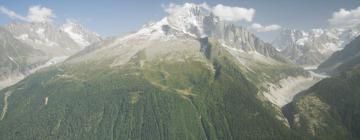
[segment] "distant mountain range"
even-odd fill
[[[5,55],[2,55],[1,60],[3,64],[0,71],[0,88],[7,86],[21,79],[36,69],[50,64],[59,62],[81,50],[91,44],[102,40],[100,36],[88,30],[76,23],[69,21],[60,27],[57,26],[53,23],[43,22],[45,23],[14,23],[6,25],[0,28],[1,35],[0,42],[4,42],[1,45],[3,50],[0,52]]]
[[[33,68],[42,63],[45,63],[48,59],[42,51],[35,49],[29,45],[24,43],[13,37],[13,35],[3,27],[0,27],[0,45],[1,43],[0,52],[0,66],[1,64],[0,71],[0,89],[7,86],[17,82],[21,79]]]
[[[321,72],[325,72],[334,75],[341,73],[345,72],[343,71],[348,71],[355,68],[355,69],[359,67],[360,57],[360,36],[359,36],[356,38],[347,45],[345,47],[343,50],[336,52],[318,67],[318,71]]]
[[[312,29],[311,31],[307,32],[299,30],[291,29],[283,29],[280,33],[275,39],[272,43],[283,55],[290,59],[297,64],[301,65],[305,67],[317,67],[320,63],[324,61],[333,53],[340,50],[353,39],[359,35],[360,33],[359,27],[355,27],[347,30],[342,30],[334,28],[326,29]]]

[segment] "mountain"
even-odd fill
[[[128,45],[134,42],[139,42],[139,40],[165,40],[177,39],[178,37],[189,36],[197,39],[201,41],[206,38],[210,38],[214,39],[224,47],[228,51],[243,65],[242,69],[249,79],[255,83],[262,90],[260,93],[265,95],[266,99],[279,106],[284,105],[292,100],[294,94],[291,90],[290,93],[283,92],[284,89],[290,90],[297,89],[295,90],[303,89],[310,86],[320,79],[318,78],[300,68],[281,55],[271,44],[266,43],[248,31],[244,28],[235,26],[234,24],[227,22],[212,14],[206,6],[196,5],[188,3],[174,11],[166,17],[157,22],[150,23],[144,26],[138,31],[128,35],[115,38],[112,44],[114,46],[122,42]],[[89,60],[105,54],[104,52],[100,52],[103,54],[99,54],[89,57]],[[128,56],[124,54],[127,57],[121,58],[128,60]],[[303,84],[307,86],[297,86]]]
[[[214,15],[205,6],[187,3],[158,22],[148,24],[136,32],[122,36],[107,39],[93,44],[61,63],[40,70],[13,86],[0,90],[0,139],[7,139],[123,139],[277,139],[312,139],[312,136],[303,137],[289,127],[289,123],[281,113],[280,106],[293,100],[283,89],[290,91],[289,87],[293,88],[304,83],[317,81],[312,75],[290,62],[269,44],[265,43],[244,29],[222,20]],[[276,99],[280,97],[285,99]]]
[[[34,71],[38,69],[64,60],[92,43],[100,41],[102,39],[96,34],[89,31],[80,25],[69,21],[61,27],[59,27],[50,22],[36,23],[13,23],[0,28],[2,36],[0,39],[2,47],[1,53],[3,54],[0,61],[2,61],[1,65],[2,70],[0,76],[0,89],[15,83]]]
[[[152,29],[162,25],[169,26],[171,29],[184,32],[185,33],[195,37],[212,37],[218,39],[223,45],[228,46],[232,49],[239,51],[251,52],[255,53],[259,53],[265,56],[269,56],[277,60],[284,61],[284,59],[279,56],[279,54],[271,45],[264,42],[249,32],[245,28],[237,27],[233,24],[222,20],[218,17],[214,16],[206,7],[198,7],[194,8],[194,6],[190,4],[185,4],[183,7],[162,20],[162,21],[157,23],[156,26],[150,27]],[[147,30],[147,28],[144,29]]]
[[[270,107],[263,106],[263,102],[256,98],[257,90],[254,84],[250,83],[241,72],[238,62],[223,48],[219,44],[208,42],[209,55],[205,55],[201,50],[201,43],[197,40],[184,35],[184,39],[171,39],[167,41],[157,40],[151,41],[137,40],[132,44],[118,44],[114,46],[101,44],[101,48],[86,55],[71,58],[62,65],[52,67],[34,74],[12,87],[1,91],[2,117],[0,132],[0,136],[4,139],[12,138],[17,139],[22,139],[30,136],[39,139],[156,139],[174,139],[178,138],[189,139],[230,139],[247,138],[251,139],[272,137],[276,138],[293,136],[282,121],[276,118]],[[265,135],[251,135],[259,131],[265,132]],[[25,100],[29,100],[28,105],[24,106]],[[18,128],[15,123],[21,123]]]
[[[54,23],[45,22],[37,23],[16,23],[10,24],[5,26],[6,29],[14,35],[14,37],[29,45],[33,46],[33,47],[42,51],[51,57],[60,56],[69,56],[79,51],[89,44],[102,40],[98,35],[87,30],[80,25],[69,21],[60,27],[56,26]]]
[[[281,51],[283,55],[290,59],[297,64],[301,65],[305,67],[315,67],[328,58],[333,53],[340,50],[360,33],[358,27],[354,27],[353,29],[346,30],[342,30],[333,28],[327,29],[313,29],[308,32],[298,30],[290,29],[283,29],[280,33],[275,39],[272,43],[277,49]]]
[[[359,36],[356,38],[347,45],[345,47],[343,50],[336,52],[330,57],[325,61],[319,65],[318,70],[318,71],[322,72],[326,72],[332,74],[332,75],[343,72],[349,70],[354,67],[358,65],[359,65],[360,55],[360,36]]]
[[[26,73],[31,69],[40,63],[45,62],[46,62],[47,58],[42,56],[44,55],[42,52],[31,47],[14,38],[11,33],[4,29],[5,28],[0,27],[0,83],[0,89],[9,85],[10,85],[23,78]]]
[[[73,21],[69,20],[64,24],[60,27],[60,29],[61,31],[67,33],[70,38],[81,47],[83,48],[92,44],[98,42],[102,40],[100,36],[100,35],[87,29],[81,25]]]

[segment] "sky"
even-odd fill
[[[51,0],[0,0],[0,25],[7,24],[13,22],[24,22],[50,20],[59,25],[63,23],[68,19],[75,20],[91,30],[96,32],[105,37],[119,35],[131,31],[135,31],[145,24],[151,21],[158,21],[167,15],[166,8],[169,8],[171,3],[175,5],[181,5],[187,2],[198,3],[198,4],[205,3],[213,9],[218,8],[223,11],[222,15],[227,16],[229,12],[235,11],[234,14],[238,14],[236,10],[244,11],[254,10],[248,18],[240,18],[231,21],[240,26],[244,26],[250,29],[259,36],[270,42],[272,38],[281,28],[292,28],[304,30],[309,30],[313,28],[325,28],[331,26],[351,26],[360,22],[360,8],[356,9],[360,6],[360,0],[209,0],[205,1],[201,0],[175,0],[171,1],[161,0],[131,0],[126,1],[112,0],[63,0],[59,1]]]

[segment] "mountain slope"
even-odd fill
[[[195,38],[199,40],[208,37],[213,38],[229,51],[243,66],[242,69],[251,81],[255,83],[262,90],[258,92],[276,105],[281,106],[291,101],[294,93],[278,92],[286,86],[297,87],[294,85],[281,85],[279,81],[290,81],[292,83],[314,82],[319,80],[314,77],[285,58],[274,48],[269,44],[263,41],[243,28],[222,20],[220,18],[213,15],[206,6],[187,3],[180,7],[166,17],[159,21],[146,25],[138,31],[132,34],[115,38],[107,46],[127,45],[132,44],[140,49],[150,44],[143,45],[138,43],[144,40],[168,40],[175,39],[179,37]],[[107,49],[106,48],[101,51],[95,51],[86,56],[86,59],[99,59],[120,54],[125,55],[117,59],[125,61],[131,58],[134,52],[117,52],[111,49]]]
[[[279,120],[275,116],[271,109],[263,106],[261,101],[256,98],[257,88],[242,75],[238,62],[227,51],[210,41],[207,55],[201,52],[201,43],[195,40],[183,39],[177,39],[164,42],[155,41],[157,45],[148,46],[135,53],[128,62],[112,61],[108,59],[83,61],[81,57],[73,58],[67,61],[65,65],[61,65],[36,73],[15,86],[2,91],[2,111],[5,115],[0,123],[0,136],[4,139],[25,139],[30,137],[38,139],[184,139],[254,139],[294,137],[288,128]],[[134,47],[121,46],[113,49],[117,49],[131,51]],[[8,106],[5,112],[4,105]],[[16,122],[22,125],[15,126]],[[258,135],[259,130],[262,134]]]
[[[291,124],[294,129],[306,135],[310,135],[314,136],[318,139],[359,139],[360,137],[359,133],[360,129],[360,116],[359,109],[360,91],[359,87],[360,81],[360,72],[358,68],[352,70],[335,77],[323,80],[303,93],[304,95],[289,105],[291,112],[289,116],[291,116]]]

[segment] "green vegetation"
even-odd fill
[[[351,71],[346,72],[339,76],[323,80],[308,90],[303,97],[302,97],[295,102],[291,104],[293,118],[292,123],[293,128],[302,133],[315,136],[318,139],[322,139],[327,140],[332,139],[336,140],[343,139],[360,139],[360,85],[360,69],[354,69]]]
[[[229,53],[216,45],[209,45],[211,52],[208,52],[208,59],[197,60],[193,58],[187,58],[182,62],[175,62],[155,60],[147,62],[145,53],[141,51],[128,64],[109,68],[110,61],[103,61],[83,62],[54,66],[36,73],[30,76],[16,85],[1,91],[0,102],[0,109],[4,110],[5,93],[11,91],[11,95],[7,98],[8,108],[3,120],[0,121],[0,139],[47,139],[51,140],[58,139],[84,139],[88,140],[109,139],[162,139],[166,140],[173,139],[192,139],[196,140],[204,139],[305,139],[287,127],[278,119],[272,107],[266,107],[257,97],[257,88],[243,75],[239,65]]]

